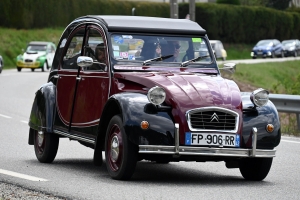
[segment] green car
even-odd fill
[[[33,41],[29,43],[28,43],[27,47],[24,53],[17,56],[16,61],[17,70],[20,72],[23,68],[30,68],[33,72],[36,68],[40,68],[43,72],[47,70],[52,66],[53,60],[55,54],[56,48],[55,44],[51,42],[41,41]]]

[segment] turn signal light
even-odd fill
[[[274,131],[274,126],[271,124],[267,124],[266,128],[267,132],[271,133],[272,132]]]
[[[146,121],[142,121],[140,125],[142,129],[146,130],[147,129],[149,128],[149,123]]]

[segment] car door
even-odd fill
[[[81,55],[82,49],[82,45],[84,40],[85,26],[81,26],[74,30],[71,34],[68,38],[70,38],[66,42],[60,61],[57,78],[56,91],[56,98],[57,98],[56,102],[57,114],[60,120],[56,120],[55,124],[55,128],[66,132],[70,131],[71,118],[73,110],[73,102],[75,97],[76,91],[77,77],[78,73],[77,58]]]
[[[101,114],[104,106],[108,98],[110,85],[109,69],[108,62],[109,64],[107,42],[104,32],[101,28],[97,26],[92,25],[87,28],[87,35],[85,43],[84,54],[85,56],[89,56],[96,60],[95,55],[97,55],[97,49],[99,46],[104,47],[104,53],[105,61],[106,65],[101,64],[92,64],[97,66],[95,67],[87,67],[80,70],[78,80],[76,96],[74,102],[74,108],[71,125],[71,132],[82,135],[90,137],[96,136],[97,129],[100,119]]]
[[[282,50],[282,46],[280,42],[278,40],[274,40],[274,44],[273,42],[274,46],[274,48],[276,53],[275,54],[277,55],[281,55]]]

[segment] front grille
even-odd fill
[[[235,112],[227,109],[215,107],[206,107],[208,108],[196,109],[192,110],[187,113],[188,117],[188,123],[192,131],[220,131],[231,132],[235,132],[237,131],[238,121],[238,114]]]
[[[33,60],[29,59],[25,59],[25,62],[33,62]]]

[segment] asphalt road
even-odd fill
[[[64,198],[71,199],[168,199],[251,199],[299,199],[300,193],[300,175],[299,171],[300,161],[300,138],[283,137],[279,146],[270,172],[264,181],[258,182],[244,181],[238,169],[226,169],[224,162],[210,162],[204,163],[184,162],[165,164],[159,164],[148,162],[138,162],[135,174],[130,181],[117,181],[110,178],[106,170],[105,165],[101,167],[94,166],[92,162],[93,150],[80,145],[78,142],[61,139],[57,156],[53,164],[43,164],[38,162],[35,156],[33,146],[28,145],[28,121],[35,92],[42,84],[46,83],[48,72],[24,70],[18,74],[17,70],[4,70],[0,76],[0,182],[9,183],[26,188]],[[0,191],[0,200],[2,195],[4,191]]]

